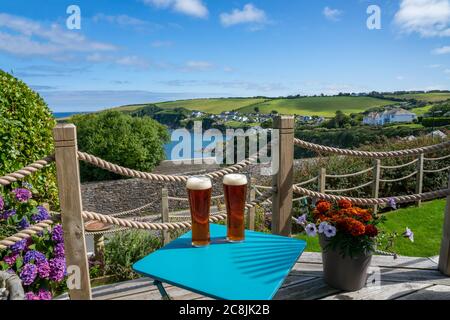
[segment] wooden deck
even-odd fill
[[[437,258],[422,258],[400,257],[395,260],[391,257],[379,256],[373,257],[371,270],[378,271],[377,276],[370,276],[371,279],[380,279],[373,285],[369,285],[358,292],[342,292],[326,285],[323,280],[321,255],[317,253],[304,253],[293,269],[274,299],[281,300],[321,299],[344,300],[356,300],[360,299],[371,300],[392,300],[396,299],[403,300],[450,300],[450,278],[442,275],[437,269]],[[136,280],[93,288],[93,298],[100,300],[159,300],[162,296],[149,278],[141,278]],[[169,285],[164,286],[174,300],[208,300],[209,298]],[[67,299],[67,296],[63,296],[59,299]]]

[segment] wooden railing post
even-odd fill
[[[82,201],[80,183],[79,163],[77,153],[77,144],[76,127],[72,124],[58,124],[53,131],[55,146],[55,156],[61,213],[62,225],[64,232],[65,256],[70,279],[79,279],[80,281],[68,284],[70,300],[92,300],[88,263],[83,220],[82,215]]]
[[[168,195],[168,191],[165,187],[162,190],[162,199],[161,203],[162,209],[161,216],[163,224],[164,223],[169,222],[169,208]],[[162,232],[162,236],[163,244],[165,245],[169,243],[171,239],[170,240],[170,235],[168,231],[164,230]]]
[[[319,169],[318,182],[318,191],[323,194],[326,192],[326,168],[323,167]]]
[[[420,154],[418,158],[417,168],[416,187],[416,194],[421,194],[423,189],[424,162],[424,154]],[[421,200],[418,200],[416,204],[418,205],[416,206],[421,206]]]
[[[450,276],[450,194],[446,199],[447,203],[446,204],[445,215],[444,219],[443,232],[439,260],[439,271],[445,275]],[[448,187],[450,190],[450,173],[449,176],[448,183]]]
[[[253,207],[249,209],[247,215],[248,225],[248,229],[251,230],[255,230],[255,223],[256,209],[257,208]],[[250,202],[256,199],[256,192],[255,188],[256,182],[255,178],[251,178],[250,183],[250,189],[249,200]]]
[[[273,213],[272,218],[272,233],[285,236],[290,236],[292,228],[292,215],[293,183],[293,168],[294,146],[294,116],[278,116],[274,118],[273,128],[278,131],[278,150],[272,150],[278,153],[278,170],[273,177],[273,185],[276,189],[273,195],[272,202],[272,209]]]
[[[375,199],[379,197],[380,173],[381,175],[381,160],[379,159],[375,159],[374,163],[373,176],[372,196]],[[378,213],[378,206],[376,203],[373,207],[373,212],[376,216]]]

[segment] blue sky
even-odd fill
[[[59,0],[34,1],[23,0],[2,0],[0,4],[0,68],[13,73],[42,94],[54,111],[87,111],[125,104],[202,97],[308,94],[376,91],[450,89],[450,0],[259,0],[247,1],[233,0]],[[70,30],[66,27],[67,9],[71,5],[77,5],[81,10],[81,30]],[[369,5],[377,5],[381,10],[381,30],[369,30],[365,24],[369,16],[366,11]]]

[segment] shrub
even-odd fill
[[[423,118],[421,123],[422,123],[423,126],[428,127],[439,127],[443,126],[450,125],[450,117],[431,117],[427,118]]]
[[[126,231],[128,232],[117,233],[106,242],[104,259],[105,271],[106,275],[115,275],[118,280],[129,280],[137,278],[138,276],[132,269],[132,265],[137,261],[154,251],[160,248],[162,244],[160,237],[153,235],[147,231]]]
[[[117,111],[109,111],[105,112],[85,115],[77,115],[71,118],[72,122],[77,126],[78,142],[80,150],[90,153],[111,162],[133,169],[145,171],[151,171],[165,156],[163,145],[169,138],[166,127],[147,117],[139,118],[130,116]],[[90,181],[114,179],[120,178],[117,175],[82,163],[80,167],[82,181]]]
[[[33,91],[23,82],[0,69],[0,176],[16,171],[33,162],[47,156],[53,152],[53,145],[52,130],[56,123],[49,108],[41,97]],[[54,166],[50,166],[24,179],[24,181],[31,183],[38,193],[39,201],[48,202],[56,206],[58,203],[55,170]],[[12,187],[18,187],[17,182]]]
[[[62,228],[60,224],[53,225],[52,232],[45,230],[34,235],[30,238],[17,242],[5,250],[0,251],[0,270],[17,274],[21,278],[26,294],[26,300],[50,300],[53,295],[60,293],[65,289],[66,267]],[[4,233],[0,235],[0,239],[8,236],[26,228],[31,225],[51,218],[47,210],[33,199],[35,195],[27,188],[18,188],[6,194],[0,194],[0,227]]]

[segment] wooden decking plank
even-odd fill
[[[310,300],[319,299],[339,292],[339,290],[330,287],[324,282],[322,278],[318,278],[300,283],[296,285],[289,286],[285,288],[281,288],[273,299],[277,300]]]
[[[378,286],[369,286],[355,292],[344,292],[326,297],[324,300],[392,300],[431,286],[431,284],[421,283],[399,283],[393,282],[381,281],[381,284]]]
[[[448,286],[436,285],[429,287],[418,291],[400,298],[397,300],[450,300],[450,290]]]
[[[413,269],[381,268],[382,276],[382,280],[394,282],[422,282],[436,284],[443,284],[450,285],[450,278],[443,275],[437,270],[423,270]]]

